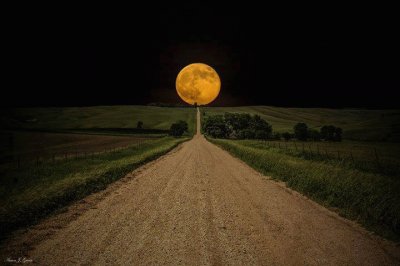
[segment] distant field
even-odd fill
[[[189,128],[189,133],[193,135],[195,124],[195,108],[189,108],[163,107],[147,106],[97,106],[93,107],[79,107],[47,108],[24,108],[4,109],[0,111],[0,124],[2,128],[24,129],[63,130],[74,129],[95,129],[108,128],[119,129],[136,128],[138,121],[143,121],[143,129],[155,129],[168,130],[172,124],[178,120],[182,120],[187,121]]]
[[[225,112],[242,112],[254,114],[258,114],[272,125],[274,130],[278,132],[292,131],[294,125],[299,122],[305,122],[312,128],[318,128],[324,125],[332,124],[343,128],[345,139],[377,141],[400,141],[400,110],[371,110],[349,109],[335,109],[313,108],[287,108],[264,106],[248,106],[246,107],[201,107],[202,112],[205,111],[206,115],[215,114],[221,114]]]
[[[86,134],[70,134],[20,131],[10,131],[0,133],[0,171],[3,170],[5,165],[10,165],[17,168],[17,160],[19,160],[21,167],[29,163],[38,159],[42,161],[55,159],[59,158],[75,156],[85,154],[90,154],[94,152],[101,152],[113,149],[122,148],[143,142],[149,139],[145,137],[129,136],[92,135]]]

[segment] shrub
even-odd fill
[[[272,126],[266,121],[257,115],[252,116],[246,113],[225,113],[222,117],[222,115],[209,116],[205,121],[203,127],[204,132],[208,135],[219,138],[255,139],[266,139],[271,138],[272,132]]]
[[[280,140],[281,138],[281,134],[279,132],[275,132],[272,136],[272,139],[276,140]]]
[[[308,133],[309,138],[315,141],[320,141],[321,139],[321,135],[319,131],[314,129],[310,129]]]
[[[334,125],[329,125],[327,126],[323,126],[320,130],[320,138],[321,138],[327,141],[341,141],[342,139],[342,134],[343,132],[341,128],[333,126]]]
[[[258,139],[265,140],[269,138],[270,138],[270,134],[264,130],[256,130],[255,133],[255,139]]]
[[[297,123],[294,127],[294,132],[296,139],[306,141],[308,137],[308,128],[307,124],[303,123]]]
[[[206,134],[211,136],[215,138],[217,137],[220,138],[227,138],[230,134],[231,133],[225,122],[224,117],[221,115],[218,115],[214,116],[209,116],[205,121],[203,127],[203,129]]]
[[[286,141],[290,140],[292,138],[292,134],[289,133],[289,132],[285,132],[281,134],[282,136],[285,140]]]
[[[183,135],[183,133],[188,131],[188,126],[187,122],[181,120],[176,123],[173,123],[170,128],[170,133],[168,133],[172,136],[179,137]]]

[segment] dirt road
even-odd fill
[[[74,219],[61,227],[53,226],[50,233],[28,253],[28,257],[42,264],[64,265],[73,264],[96,264],[142,265],[155,264],[180,265],[383,265],[399,264],[399,247],[372,235],[357,225],[344,219],[280,184],[261,175],[205,139],[199,134],[169,154],[141,168],[118,185],[110,188],[106,196],[81,213]]]

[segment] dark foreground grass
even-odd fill
[[[89,158],[82,158],[56,162],[17,171],[10,172],[0,179],[0,241],[15,229],[37,223],[37,221],[71,202],[82,198],[90,193],[104,189],[109,184],[119,179],[139,166],[166,153],[188,138],[176,138],[167,137],[159,139],[149,140],[141,144],[111,153],[99,155]]]
[[[369,229],[396,242],[400,241],[400,181],[398,177],[391,177],[344,167],[336,161],[327,162],[308,160],[280,152],[278,149],[265,147],[266,148],[249,147],[240,141],[208,139],[212,142],[223,148],[262,173],[283,181],[290,187],[306,195],[316,201],[326,206],[336,208],[341,215],[359,222]]]

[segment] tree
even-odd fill
[[[250,129],[252,129],[256,132],[259,131],[263,131],[264,133],[265,138],[269,138],[272,133],[272,126],[266,121],[259,116],[257,115],[253,115],[255,116],[251,117],[249,124]]]
[[[180,119],[177,123],[183,128],[184,132],[187,132],[188,130],[188,125],[186,121],[181,120]]]
[[[272,134],[272,139],[277,140],[281,140],[281,134],[278,132],[274,132],[276,133]]]
[[[186,122],[181,120],[177,122],[172,124],[170,128],[170,135],[177,137],[182,136],[184,132],[188,130],[188,126]]]
[[[341,128],[333,126],[334,125],[329,125],[327,126],[323,126],[320,131],[320,137],[325,140],[328,141],[341,141],[342,139],[342,134],[343,132]]]
[[[255,139],[258,139],[265,140],[269,138],[270,138],[270,134],[264,130],[256,130],[255,133]]]
[[[214,138],[226,138],[230,135],[230,131],[222,115],[217,115],[213,116],[208,116],[203,125],[203,129],[206,134]]]
[[[335,130],[334,135],[334,139],[332,140],[340,142],[342,139],[342,132],[343,132],[341,128],[340,127],[336,127]]]
[[[272,132],[272,126],[266,121],[257,115],[252,115],[245,113],[225,113],[223,116],[221,115],[208,116],[203,125],[203,129],[205,133],[213,137],[224,138],[251,139],[266,139],[271,138]]]
[[[322,139],[327,140],[328,132],[328,126],[325,126],[321,127],[320,131],[320,135]]]
[[[255,134],[254,130],[247,128],[248,129],[243,129],[242,132],[244,139],[253,139],[255,138]]]
[[[285,140],[286,141],[290,140],[292,137],[292,136],[289,132],[285,132],[281,134],[283,135],[282,136]]]
[[[321,139],[321,135],[319,131],[314,129],[310,129],[308,133],[309,138],[310,138],[315,141],[320,141]]]
[[[294,132],[296,139],[306,141],[308,137],[308,128],[307,124],[303,123],[297,123],[294,127]]]
[[[142,121],[138,121],[137,124],[137,129],[142,129],[143,127],[143,122]]]
[[[234,132],[237,131],[249,128],[249,123],[251,119],[251,115],[250,114],[240,113],[225,113],[223,118],[230,130]]]

